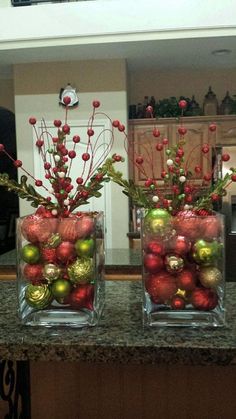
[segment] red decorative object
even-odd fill
[[[72,291],[67,300],[67,301],[73,308],[78,309],[82,309],[84,308],[89,310],[93,310],[94,289],[94,286],[89,284],[85,284],[78,286]]]
[[[145,284],[147,292],[148,292],[153,302],[158,303],[164,303],[168,300],[172,298],[175,293],[176,293],[177,289],[176,281],[174,277],[168,273],[164,271],[163,271],[159,273],[151,276],[147,279]]]
[[[68,241],[63,241],[56,249],[56,256],[59,261],[63,263],[68,263],[74,260],[76,256],[75,248],[73,244],[72,243]]]
[[[171,308],[175,310],[181,310],[185,309],[186,304],[184,299],[178,296],[174,296],[171,301]]]
[[[45,218],[42,218],[38,216],[33,215],[25,218],[22,225],[22,233],[27,240],[33,243],[37,243],[38,242],[43,243],[47,242],[47,241],[54,231],[53,230],[54,226],[50,223],[50,221]]]
[[[160,271],[163,267],[163,260],[161,256],[157,254],[147,253],[144,257],[144,265],[146,270],[151,273],[155,273]]]
[[[40,251],[41,255],[41,259],[42,258],[44,262],[52,263],[56,263],[57,258],[56,253],[56,248],[54,248],[42,247]]]
[[[218,296],[216,292],[211,289],[205,288],[196,288],[192,293],[191,298],[191,302],[195,308],[202,311],[202,310],[206,310],[207,311],[212,310],[217,306],[218,302]]]
[[[176,280],[177,285],[180,289],[188,291],[192,291],[195,289],[197,280],[196,273],[192,272],[191,270],[185,269],[177,275]]]
[[[42,271],[43,273],[43,266],[40,264],[26,264],[24,268],[24,274],[25,278],[29,280],[32,284],[39,284],[42,282],[43,276]]]
[[[159,241],[150,241],[147,245],[146,251],[154,254],[155,255],[163,255],[164,253],[164,246],[163,242]]]

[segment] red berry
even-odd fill
[[[47,170],[49,170],[51,168],[51,164],[49,162],[45,162],[44,164],[44,168]]]
[[[3,144],[0,144],[0,152],[2,152],[6,149],[5,148]]]
[[[96,100],[94,100],[92,104],[94,108],[96,108],[100,107],[100,101]]]
[[[236,173],[235,173],[231,175],[231,180],[234,182],[236,182]]]
[[[82,191],[82,196],[83,198],[87,198],[89,195],[88,191],[84,191],[86,190]]]
[[[70,126],[67,124],[65,124],[62,128],[62,129],[65,134],[69,134],[70,130]]]
[[[39,140],[39,138],[36,142],[36,146],[40,148],[44,145],[44,141],[43,140]]]
[[[88,161],[90,158],[90,154],[88,153],[84,153],[82,154],[82,158],[84,161]]]
[[[112,123],[113,127],[117,128],[118,127],[120,123],[119,120],[114,120]]]
[[[211,180],[211,174],[210,173],[206,173],[208,174],[204,175],[204,180],[209,181]]]
[[[118,129],[120,132],[124,132],[125,130],[125,126],[123,124],[119,124]]]
[[[83,184],[83,179],[80,177],[79,176],[76,180],[76,183],[80,185]]]
[[[29,120],[29,122],[31,125],[35,125],[37,120],[36,119],[35,117],[30,117]]]
[[[102,173],[98,173],[95,177],[95,178],[97,181],[101,181],[103,178],[103,174]]]
[[[120,155],[116,155],[113,157],[116,162],[122,161],[120,160],[122,159]]]
[[[62,123],[61,120],[54,120],[54,126],[59,128],[60,127]]]
[[[153,108],[150,104],[148,107],[147,105],[146,112],[152,114],[153,112]]]
[[[39,187],[42,186],[42,181],[40,180],[36,180],[35,183],[35,185]]]
[[[216,124],[213,123],[209,125],[209,129],[211,132],[215,132],[216,130]]]
[[[20,160],[15,160],[14,162],[14,166],[18,168],[22,166],[22,161]]]
[[[169,141],[167,138],[163,138],[162,143],[163,145],[167,145]]]
[[[94,130],[90,128],[87,130],[88,137],[89,136],[90,137],[94,135]]]
[[[160,135],[160,131],[156,128],[154,128],[152,134],[153,132],[153,136],[156,138],[158,138]]]
[[[226,162],[230,160],[230,155],[227,153],[226,153],[222,155],[222,161]]]
[[[71,98],[69,96],[65,96],[63,99],[63,103],[66,105],[69,105],[71,102]]]
[[[158,151],[162,151],[163,149],[163,144],[159,143],[156,145],[156,150]]]
[[[178,133],[183,136],[187,133],[187,129],[184,127],[179,127],[178,129]]]
[[[145,182],[145,186],[148,187],[149,187],[153,184],[153,180],[151,179],[147,179]]]
[[[218,194],[214,193],[212,193],[211,197],[212,201],[217,201],[221,198],[220,197]]]
[[[201,167],[199,166],[195,166],[195,170],[194,168],[195,172],[196,173],[198,174],[201,173]]]
[[[79,143],[80,141],[80,137],[77,135],[76,134],[73,138],[73,142],[75,143]]]
[[[209,151],[209,145],[208,144],[204,144],[202,148],[202,152],[205,154],[207,154]]]
[[[165,178],[166,174],[166,171],[163,170],[161,173],[161,177],[164,178]]]
[[[143,158],[140,156],[139,155],[136,159],[136,163],[138,164],[142,164],[143,162]]]
[[[182,157],[184,156],[184,150],[180,148],[179,148],[176,153],[177,156],[181,158]]]
[[[68,156],[72,159],[76,157],[76,152],[74,150],[70,150],[68,153]]]
[[[187,101],[185,100],[180,100],[178,104],[180,109],[185,109],[187,105]]]
[[[51,177],[52,176],[48,173],[46,173],[45,176],[46,179],[50,179]]]

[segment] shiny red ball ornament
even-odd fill
[[[41,283],[41,282],[43,278],[43,266],[40,264],[26,264],[23,271],[23,276],[33,284],[35,285]]]
[[[191,302],[194,307],[195,308],[202,311],[207,311],[212,310],[217,306],[218,302],[218,296],[216,292],[209,288],[197,288],[192,292],[191,297]]]
[[[209,125],[209,131],[214,132],[216,131],[216,124],[212,123]]]
[[[191,247],[191,243],[189,239],[186,236],[178,235],[172,238],[168,245],[168,250],[170,250],[177,254],[182,255],[183,255],[190,251]]]
[[[156,254],[148,253],[144,255],[144,261],[143,259],[144,266],[146,270],[147,271],[151,273],[156,273],[162,270],[163,266],[163,261],[162,257],[158,254]]]
[[[153,136],[156,138],[158,138],[159,137],[161,133],[160,132],[157,128],[154,128],[152,134],[153,132]]]
[[[70,218],[65,218],[61,219],[59,224],[58,225],[58,229],[57,231],[59,235],[63,241],[67,241],[74,242],[78,238],[77,227],[78,220],[77,217],[72,217]]]
[[[151,241],[147,244],[146,251],[154,254],[155,255],[163,255],[164,253],[164,246],[163,242],[155,241]]]
[[[85,238],[89,236],[93,231],[94,227],[94,222],[92,218],[93,217],[86,216],[84,216],[79,218],[76,226],[77,234],[77,238]]]
[[[32,243],[36,243],[38,242],[43,243],[47,242],[47,241],[54,231],[54,225],[48,219],[40,217],[36,215],[32,215],[25,218],[24,219],[21,226],[21,230],[23,235],[28,241]]]
[[[187,106],[187,101],[185,100],[180,100],[178,104],[180,109],[185,109]]]
[[[199,228],[199,219],[193,211],[189,210],[182,210],[184,211],[179,211],[173,220],[174,227],[176,230],[178,235],[184,236],[190,240],[194,239],[200,236],[201,236],[201,232]]]
[[[57,260],[56,252],[56,248],[50,248],[44,247],[46,248],[41,248],[40,253],[41,253],[41,257],[43,261],[49,263],[53,263],[55,264]]]
[[[76,254],[74,244],[68,241],[63,241],[56,249],[56,256],[59,261],[66,264],[72,261],[76,258]]]
[[[192,271],[188,269],[185,269],[177,275],[176,279],[177,287],[183,290],[188,291],[193,291],[196,287],[196,276]]]
[[[230,155],[227,153],[222,154],[222,158],[221,156],[222,161],[226,162],[230,160]]]
[[[93,310],[94,290],[94,286],[90,284],[82,284],[84,285],[77,286],[70,294],[67,300],[67,301],[72,307],[73,308],[77,309],[81,309],[85,308],[89,310]]]
[[[179,127],[178,129],[178,133],[182,136],[183,136],[187,133],[187,129],[184,127]]]
[[[177,290],[177,286],[176,284],[175,277],[164,271],[162,271],[154,275],[151,275],[146,281],[145,286],[147,291],[151,298],[154,303],[164,303],[168,300],[169,300],[173,297]]]
[[[171,301],[171,308],[175,310],[181,310],[185,309],[186,304],[184,299],[182,297],[178,296],[174,296]]]

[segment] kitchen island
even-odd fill
[[[142,328],[141,293],[141,281],[106,281],[106,302],[103,315],[98,327],[79,329],[60,327],[51,328],[22,326],[17,318],[16,303],[16,281],[0,281],[1,306],[0,317],[0,359],[20,362],[30,366],[31,404],[32,418],[65,419],[99,419],[103,418],[126,419],[142,419],[159,417],[165,419],[177,418],[186,419],[192,418],[233,419],[236,411],[236,401],[234,395],[234,387],[236,379],[236,283],[227,283],[226,304],[227,322],[224,327],[212,329],[188,328]]]

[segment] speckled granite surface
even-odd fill
[[[106,283],[106,304],[103,316],[98,327],[83,329],[53,328],[22,326],[17,319],[16,306],[16,285],[14,281],[8,282],[0,281],[0,358],[16,360],[65,361],[79,361],[129,364],[134,363],[142,364],[157,363],[189,365],[221,365],[236,364],[236,283],[227,283],[227,324],[224,328],[210,329],[176,328],[143,329],[141,319],[141,282],[118,281]]]

